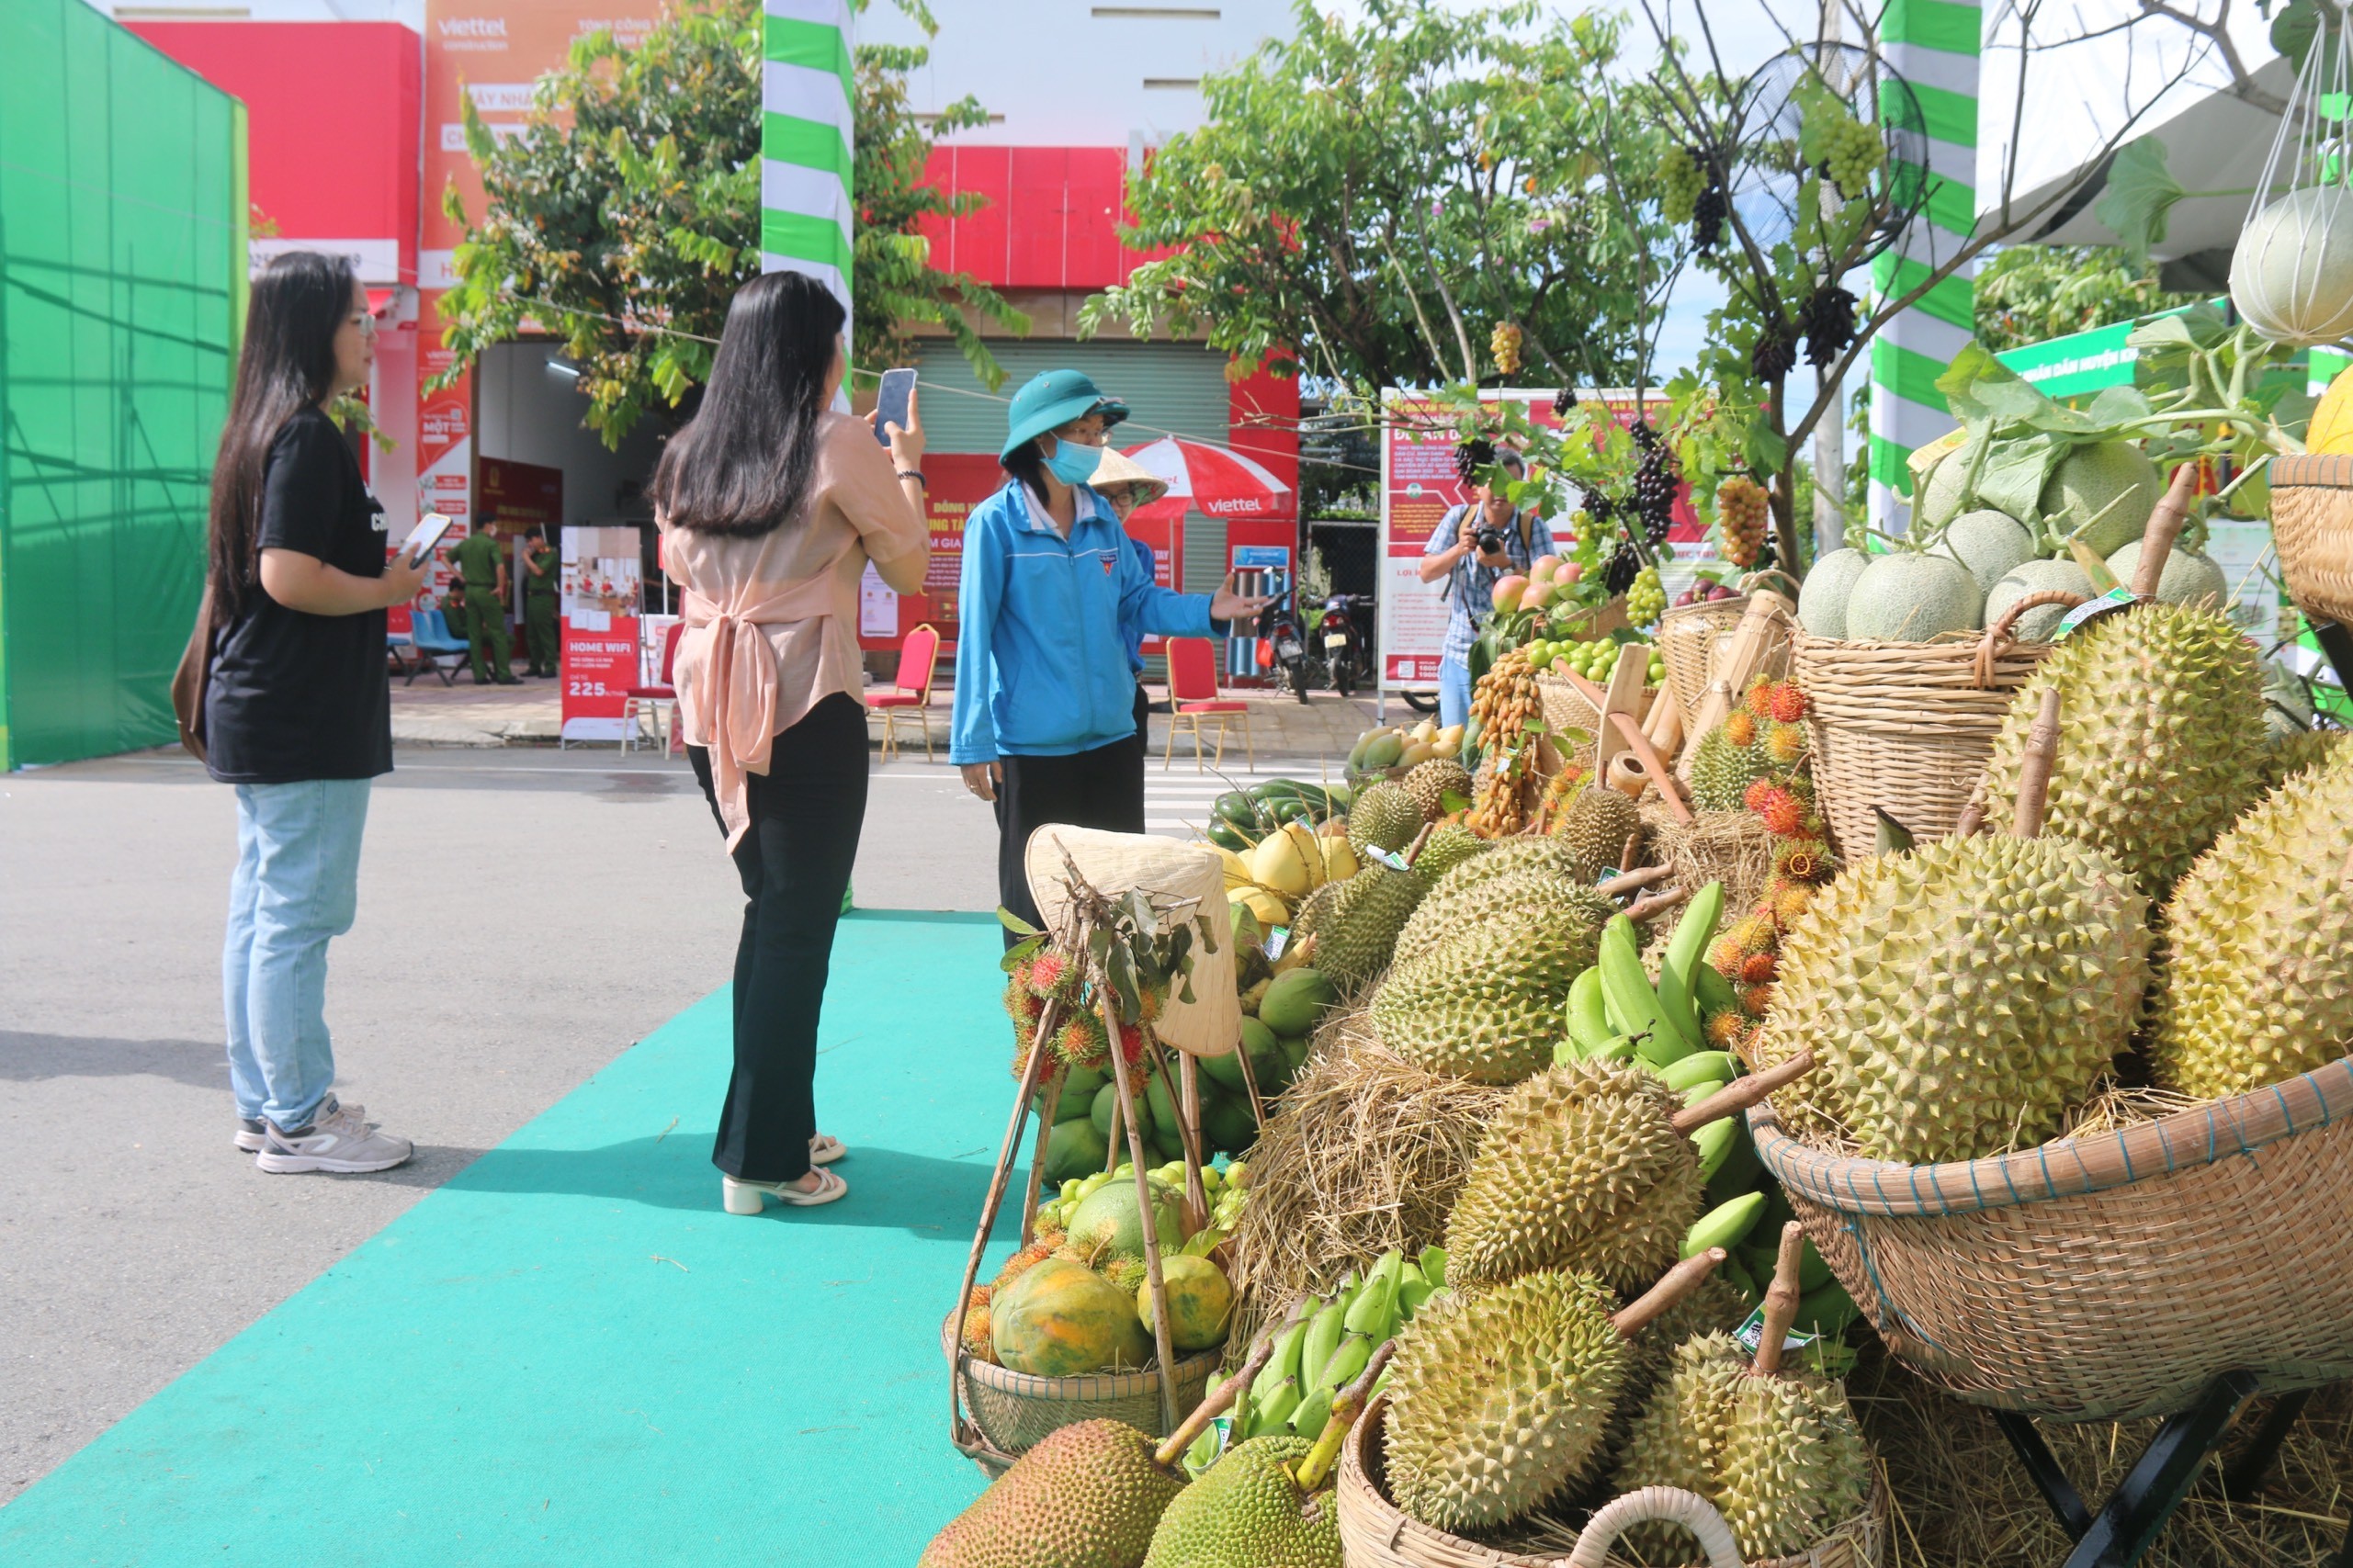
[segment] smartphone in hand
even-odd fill
[[[400,547],[399,553],[413,565],[424,560],[455,525],[455,518],[434,513],[427,513]]]
[[[917,372],[912,368],[891,368],[882,374],[874,426],[878,441],[888,448],[888,426],[895,423],[904,430],[909,425],[911,399],[916,383]]]

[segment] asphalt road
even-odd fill
[[[404,750],[372,798],[356,929],[332,948],[329,1003],[343,1097],[419,1145],[412,1165],[377,1177],[266,1177],[230,1145],[233,1114],[221,1044],[219,951],[234,834],[232,796],[175,750],[0,776],[0,1503],[11,1497],[662,1021],[727,981],[741,900],[711,818],[684,762],[594,750]],[[876,776],[854,883],[868,908],[987,909],[994,905],[994,824],[948,769],[897,764]],[[367,1367],[321,1368],[322,1399],[366,1399]]]

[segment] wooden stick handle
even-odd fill
[[[1644,897],[1629,907],[1624,912],[1630,919],[1639,923],[1685,902],[1692,897],[1692,891],[1686,888],[1675,888]]]
[[[1651,886],[1673,874],[1670,867],[1654,866],[1631,871],[1598,885],[1596,891],[1604,897],[1613,897]]]
[[[1302,1492],[1310,1495],[1321,1486],[1335,1465],[1346,1437],[1369,1401],[1371,1389],[1386,1368],[1397,1346],[1393,1338],[1376,1348],[1358,1378],[1334,1396],[1327,1422],[1311,1450],[1297,1461],[1292,1476]]]
[[[1027,1061],[962,1279],[954,1311],[954,1320],[960,1328],[993,1225],[1009,1182],[1011,1169],[1032,1097],[1048,1057],[1049,1025],[1059,1028],[1059,999],[1050,999],[1041,1013],[1039,1031]],[[961,1431],[965,1423],[960,1403],[961,1378],[956,1368],[951,1364],[951,1431]]]
[[[1813,1069],[1816,1065],[1815,1052],[1808,1047],[1761,1071],[1737,1078],[1722,1090],[1674,1114],[1671,1123],[1675,1131],[1687,1136],[1708,1123],[1742,1111]]]
[[[2198,464],[2191,460],[2178,467],[2166,492],[2154,509],[2146,525],[2131,587],[2136,596],[2145,600],[2155,595],[2162,579],[2163,570],[2187,520],[2196,484]]]
[[[1270,1324],[1260,1330],[1241,1368],[1215,1387],[1155,1451],[1155,1459],[1161,1467],[1171,1467],[1216,1416],[1231,1408],[1272,1357],[1277,1325]]]
[[[1753,1365],[1757,1374],[1772,1375],[1779,1371],[1790,1326],[1795,1319],[1800,1297],[1799,1276],[1805,1240],[1803,1225],[1793,1220],[1782,1226],[1775,1273],[1766,1295],[1762,1334]]]
[[[1135,1117],[1130,1115],[1126,1129],[1137,1190],[1161,1400],[1162,1424],[1173,1429],[1179,1421],[1175,1364],[1162,1259],[1146,1153]],[[1096,981],[1101,1012],[1109,1042],[1108,1055],[1121,1102],[1133,1105],[1136,1091],[1121,1045],[1120,1023],[1113,1000],[1113,988],[1099,973],[1092,977]],[[1092,937],[1082,927],[1081,938]]]
[[[2043,826],[2049,788],[2058,749],[2061,694],[2055,686],[2043,690],[2039,712],[2028,734],[2011,831],[2014,838],[2037,839]]]
[[[1027,1247],[1035,1238],[1036,1212],[1043,1183],[1043,1176],[1050,1148],[1051,1134],[1069,1073],[1058,1058],[1053,1060],[1046,1070],[1040,1091],[1043,1095],[1022,1213],[1021,1247]]]
[[[1610,1320],[1621,1336],[1629,1339],[1693,1291],[1724,1262],[1727,1255],[1724,1247],[1713,1247],[1677,1264],[1642,1296],[1620,1311]]]

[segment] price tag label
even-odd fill
[[[1410,866],[1400,852],[1386,850],[1375,847],[1367,847],[1370,857],[1397,871],[1402,872],[1409,870]]]
[[[1286,926],[1274,926],[1262,942],[1262,948],[1269,961],[1279,960],[1287,945],[1291,930]]]
[[[1760,1304],[1735,1332],[1733,1336],[1753,1360],[1760,1348],[1763,1336],[1764,1308]],[[1813,1345],[1817,1336],[1791,1332],[1784,1338],[1784,1354],[1802,1350]]]
[[[2128,589],[2119,586],[2066,612],[2053,634],[2053,641],[2063,639],[2084,626],[2102,616],[2131,606],[2138,602],[2137,597]]]

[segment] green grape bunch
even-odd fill
[[[1629,622],[1635,626],[1647,626],[1655,623],[1668,605],[1657,569],[1654,566],[1644,566],[1625,593],[1625,610]]]
[[[1825,126],[1818,140],[1823,154],[1826,172],[1842,197],[1852,201],[1869,194],[1872,177],[1884,166],[1887,155],[1884,141],[1878,131],[1848,115],[1838,113]]]
[[[1706,182],[1705,173],[1686,147],[1670,141],[1662,152],[1657,175],[1660,191],[1661,215],[1670,223],[1680,225],[1691,221],[1699,197]]]

